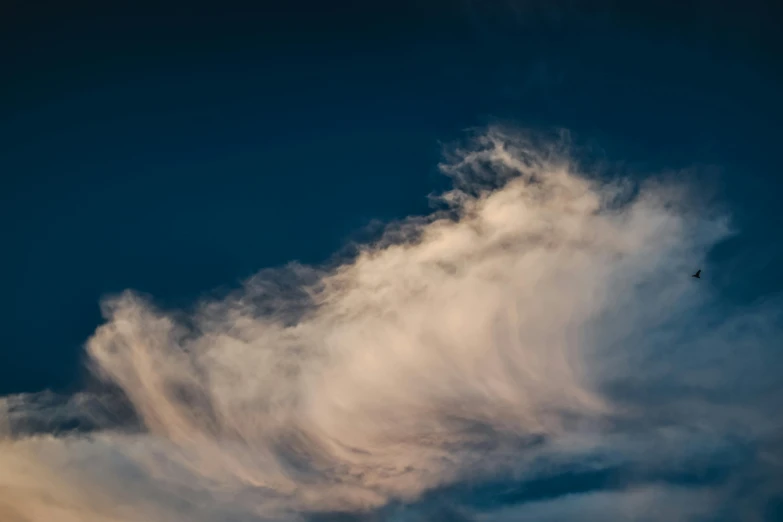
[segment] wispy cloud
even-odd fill
[[[293,266],[261,272],[228,298],[202,302],[193,313],[159,311],[149,300],[129,292],[104,301],[105,323],[86,344],[93,372],[125,394],[143,430],[126,430],[107,415],[88,414],[70,404],[42,409],[36,396],[5,398],[6,439],[0,444],[0,515],[11,521],[295,520],[332,512],[414,520],[433,505],[448,506],[473,518],[502,521],[511,508],[524,519],[569,520],[574,509],[592,509],[604,519],[627,519],[628,509],[640,510],[686,490],[704,500],[688,517],[718,508],[720,493],[740,495],[742,477],[752,475],[767,487],[744,511],[759,514],[763,502],[780,492],[769,470],[779,469],[778,421],[780,356],[770,351],[782,338],[772,303],[750,311],[724,307],[708,283],[687,276],[703,262],[710,247],[731,233],[727,217],[689,196],[688,187],[668,181],[635,186],[628,180],[603,181],[580,168],[561,145],[541,142],[506,129],[492,128],[450,151],[441,169],[454,180],[454,189],[438,196],[439,211],[391,224],[381,240],[360,246],[357,256],[328,267]],[[33,419],[68,415],[88,418],[101,429],[55,436],[40,433],[55,429]],[[580,490],[582,497],[569,497],[568,477],[601,472],[608,492]],[[519,493],[558,477],[566,480],[547,497]],[[482,483],[495,488],[478,495]]]

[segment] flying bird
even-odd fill
[[[699,268],[696,273],[691,276],[695,278],[700,278],[700,275],[701,271]]]

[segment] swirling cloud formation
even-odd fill
[[[733,233],[728,216],[695,197],[686,184],[651,180],[641,183],[584,172],[563,148],[494,127],[449,153],[441,168],[453,181],[453,189],[437,196],[432,214],[391,223],[379,239],[356,247],[355,255],[316,268],[296,264],[259,273],[230,295],[202,300],[190,311],[163,311],[146,298],[130,292],[104,300],[105,322],[86,344],[90,367],[111,392],[60,398],[48,393],[0,398],[0,519],[9,522],[93,522],[353,520],[708,520],[773,517],[781,492],[780,402],[781,332],[776,303],[762,303],[749,310],[728,306],[707,282],[689,278],[714,244]]]

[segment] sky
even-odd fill
[[[783,404],[781,308],[783,237],[777,224],[783,76],[779,58],[781,9],[772,2],[453,2],[247,4],[194,2],[64,4],[9,2],[0,9],[0,238],[0,279],[0,517],[13,521],[229,521],[783,520],[783,443],[777,413]]]

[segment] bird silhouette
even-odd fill
[[[699,268],[696,273],[691,276],[695,278],[700,278],[700,275],[701,271]]]

